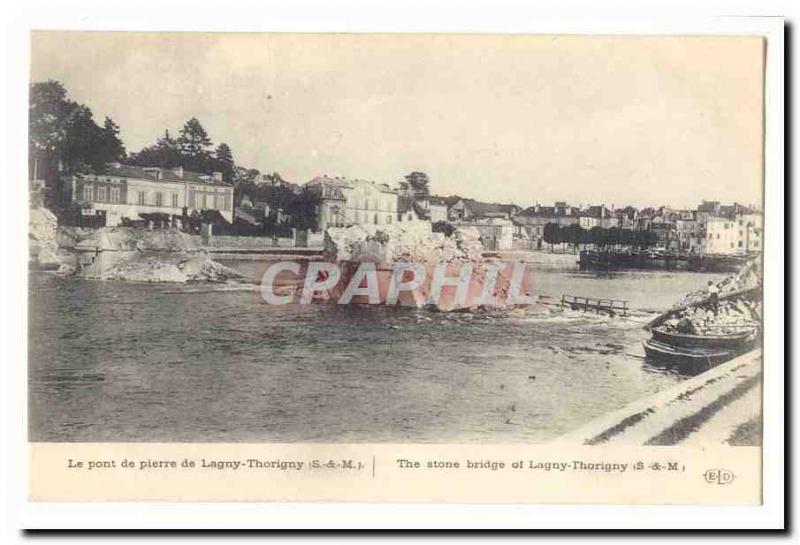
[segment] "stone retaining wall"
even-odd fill
[[[593,445],[618,445],[731,444],[739,429],[759,419],[761,411],[762,350],[758,349],[738,357],[655,395],[636,401],[617,411],[600,417],[574,431],[556,439],[555,443]],[[755,439],[753,443],[760,443],[760,437]]]

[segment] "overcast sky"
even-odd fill
[[[106,114],[119,124],[128,152],[153,143],[168,128],[174,135],[189,117],[198,117],[215,143],[228,142],[239,165],[278,172],[289,180],[301,184],[320,174],[362,178],[393,184],[411,170],[422,170],[430,176],[433,192],[527,205],[564,200],[574,203],[695,206],[702,198],[760,204],[762,183],[762,97],[763,47],[760,38],[368,35],[312,35],[38,32],[32,35],[32,82],[55,78],[65,85],[72,99],[90,106],[100,123]]]

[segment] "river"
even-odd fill
[[[143,284],[90,281],[31,272],[29,297],[29,438],[34,441],[462,442],[543,442],[573,429],[595,417],[674,384],[682,378],[647,366],[640,343],[647,336],[641,326],[653,313],[721,276],[686,272],[636,271],[603,276],[569,270],[537,270],[538,292],[558,297],[563,293],[626,299],[635,310],[630,318],[599,316],[570,311],[547,317],[516,312],[489,314],[444,314],[418,310],[321,304],[274,307],[263,302],[255,290],[216,285]],[[250,275],[263,267],[263,262],[226,262]]]

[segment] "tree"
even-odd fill
[[[184,125],[180,132],[177,140],[177,144],[183,159],[183,167],[194,171],[203,172],[207,172],[211,164],[211,154],[212,142],[206,131],[197,118],[191,117]]]
[[[29,154],[31,162],[31,176],[45,180],[50,190],[57,189],[59,173],[81,171],[102,172],[107,162],[118,161],[125,157],[125,149],[119,136],[119,127],[108,117],[101,128],[94,120],[91,108],[68,99],[67,91],[62,84],[54,80],[32,83],[29,92]]]
[[[247,196],[254,200],[258,199],[257,191],[257,187],[261,174],[257,169],[249,169],[239,166],[235,166],[232,175],[232,179],[234,186],[234,200],[236,204],[240,203],[244,196]]]
[[[650,230],[638,230],[634,232],[635,236],[635,242],[637,247],[644,249],[656,245],[658,241],[658,236],[654,231]]]
[[[444,221],[439,221],[432,224],[432,232],[437,233],[443,233],[447,238],[451,237],[455,230],[454,226],[448,222]]]
[[[68,114],[69,104],[66,99],[67,93],[62,84],[54,80],[31,84],[29,96],[29,156],[32,161],[31,172],[34,178],[44,179],[48,177],[49,172],[54,170],[60,158],[62,148],[67,137],[66,119]]]
[[[584,229],[580,225],[575,223],[568,226],[562,230],[563,241],[568,243],[572,245],[576,249],[581,242],[583,238]]]
[[[601,246],[605,245],[604,229],[599,226],[593,226],[589,231],[589,238],[594,246],[598,248]]]
[[[423,172],[415,171],[405,176],[405,179],[412,191],[415,197],[427,197],[430,193],[429,188],[430,182],[428,176]]]
[[[280,174],[276,172],[271,173],[273,174],[267,174],[262,177],[263,183],[275,186],[286,185],[289,183],[282,178]]]
[[[606,244],[614,247],[620,243],[621,237],[621,230],[617,227],[612,227],[604,230],[604,239]]]
[[[126,156],[126,151],[122,140],[119,138],[120,128],[110,117],[106,116],[104,122],[102,138],[102,153],[105,159],[112,161],[122,161]]]
[[[317,208],[319,201],[317,197],[306,189],[295,195],[287,207],[287,211],[291,218],[291,225],[297,229],[308,230],[318,230],[317,215]]]
[[[216,171],[222,172],[223,180],[227,183],[231,183],[233,180],[235,164],[232,152],[229,146],[223,142],[218,145],[214,154],[213,166]]]
[[[551,245],[551,252],[553,249],[553,245],[560,242],[560,228],[558,224],[554,223],[547,223],[543,229],[543,238],[545,242]]]
[[[580,242],[584,245],[584,250],[586,245],[591,243],[592,241],[591,235],[589,230],[582,228],[581,229],[581,238]]]
[[[168,168],[182,166],[183,159],[176,140],[172,138],[168,130],[165,130],[164,136],[158,139],[154,146],[147,147],[136,153],[131,154],[129,161],[132,165]]]
[[[635,246],[635,233],[630,229],[622,229],[620,232],[620,244],[627,246]]]

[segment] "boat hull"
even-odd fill
[[[724,335],[705,336],[686,334],[668,332],[655,327],[652,331],[652,337],[654,341],[675,347],[690,348],[717,349],[733,351],[743,351],[753,346],[756,336],[755,330],[749,330],[734,334]]]
[[[704,372],[733,358],[737,353],[725,350],[696,348],[692,349],[675,347],[652,340],[648,340],[643,343],[647,361],[656,366],[677,369],[681,374],[694,375]]]

